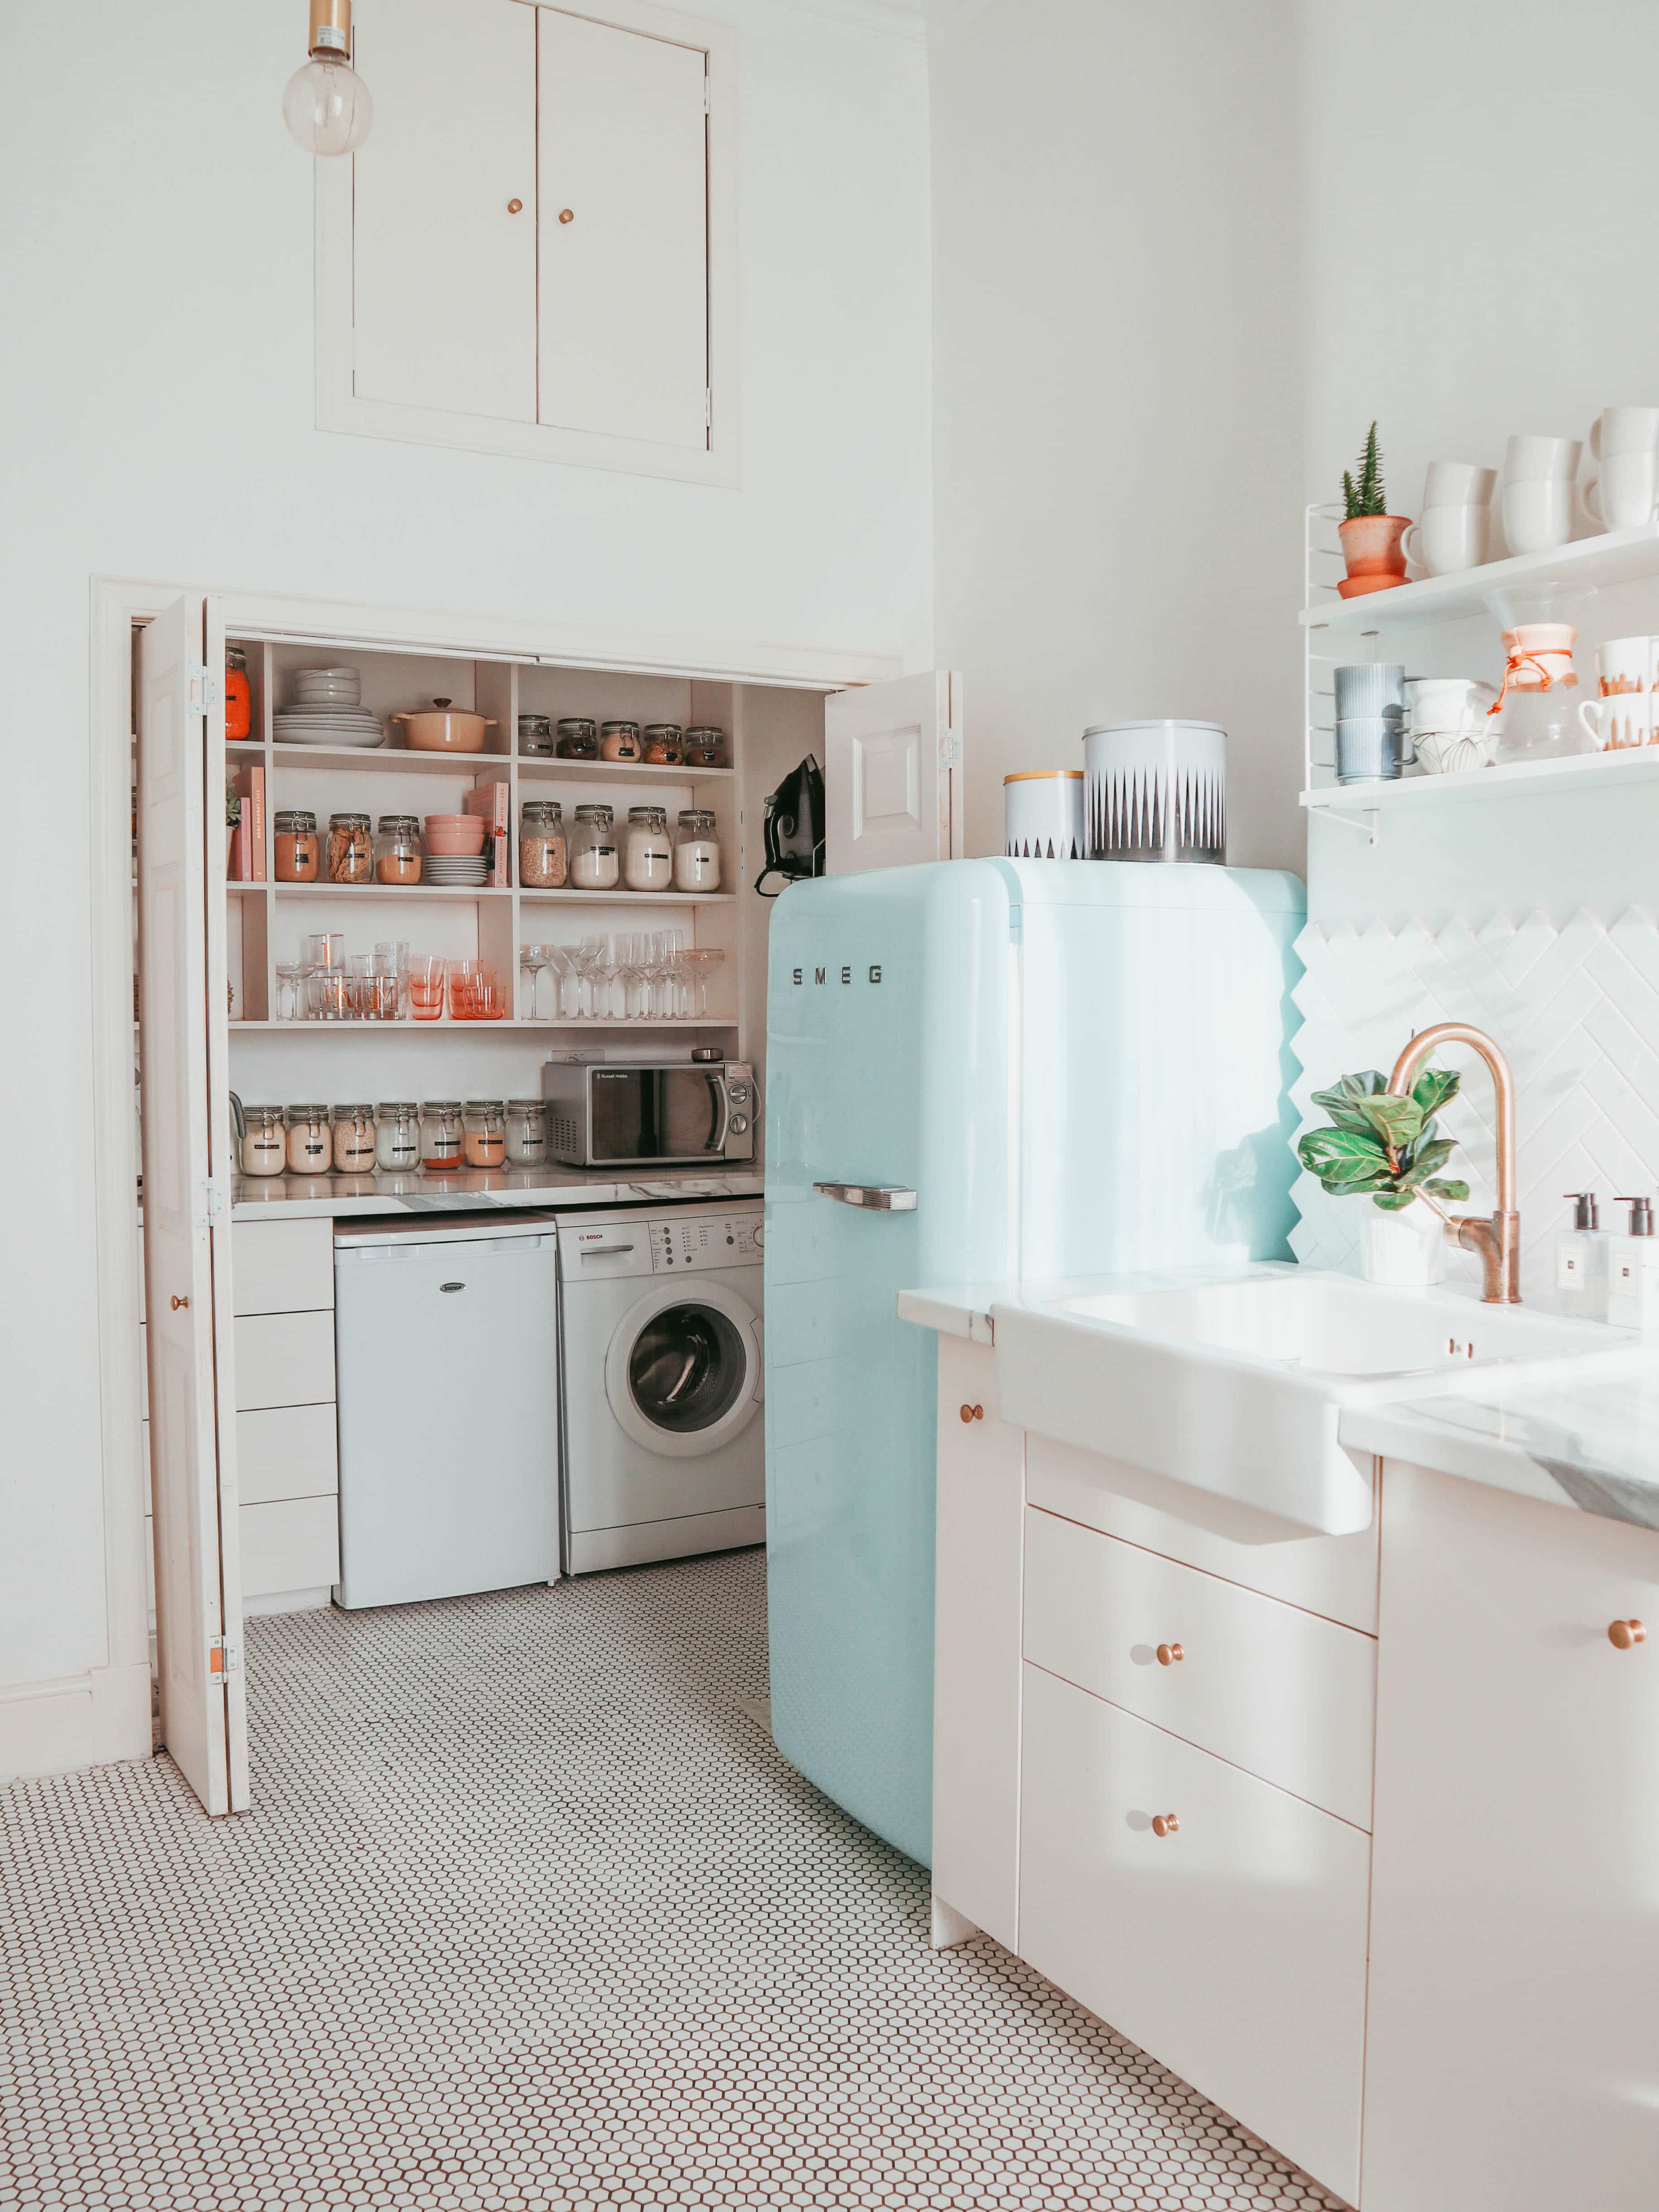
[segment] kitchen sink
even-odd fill
[[[1370,1460],[1344,1449],[1337,1434],[1346,1406],[1477,1390],[1494,1370],[1540,1382],[1634,1370],[1644,1357],[1632,1333],[1511,1306],[1489,1306],[1459,1292],[1395,1290],[1323,1271],[1267,1265],[1218,1278],[1144,1278],[991,1308],[1002,1418],[1019,1426],[1327,1534],[1364,1528],[1373,1515]]]

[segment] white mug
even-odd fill
[[[1471,464],[1450,461],[1431,461],[1428,467],[1421,505],[1424,511],[1440,507],[1488,505],[1497,483],[1497,471]]]
[[[1533,554],[1566,544],[1571,532],[1573,486],[1570,477],[1556,477],[1512,482],[1506,485],[1502,496],[1502,516],[1506,543],[1511,554]]]
[[[1605,641],[1595,652],[1600,696],[1606,698],[1653,691],[1659,684],[1659,635],[1637,635]]]
[[[1589,441],[1593,457],[1602,461],[1614,455],[1652,450],[1659,447],[1659,408],[1649,407],[1605,407],[1592,426]]]
[[[1577,711],[1580,723],[1598,750],[1622,750],[1650,744],[1655,741],[1655,695],[1650,690],[1581,701]]]
[[[1403,533],[1402,548],[1408,560],[1415,562],[1434,576],[1457,573],[1481,564],[1486,558],[1489,509],[1485,503],[1431,506]]]
[[[1436,733],[1471,734],[1486,728],[1489,711],[1499,696],[1492,684],[1467,677],[1407,679],[1405,687],[1413,738]]]
[[[1584,490],[1585,505],[1592,515],[1611,531],[1632,528],[1652,520],[1659,496],[1659,454],[1650,449],[1619,451],[1602,459],[1599,477],[1591,477]]]
[[[1576,477],[1582,449],[1581,441],[1543,435],[1518,434],[1509,437],[1503,475],[1507,485],[1532,481]]]

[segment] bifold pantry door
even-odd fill
[[[954,672],[931,672],[835,694],[825,702],[826,872],[831,874],[963,857],[963,848],[962,675]]]
[[[230,1152],[224,842],[223,626],[215,602],[189,595],[149,624],[140,637],[136,706],[138,738],[138,879],[143,1108],[143,1227],[158,1658],[162,1741],[210,1814],[244,1810],[249,1804],[238,1541],[229,1204],[234,1165]]]

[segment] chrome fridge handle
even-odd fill
[[[917,1193],[914,1188],[887,1185],[865,1185],[816,1181],[812,1186],[816,1193],[842,1204],[872,1210],[906,1212],[917,1210]]]

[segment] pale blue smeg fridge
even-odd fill
[[[1294,1128],[1288,1042],[1304,891],[1294,876],[1206,866],[981,860],[829,878],[789,888],[771,915],[769,963],[765,1234],[767,1491],[772,1731],[782,1754],[846,1810],[915,1860],[931,1860],[932,1672],[936,1338],[896,1319],[896,1293],[908,1287],[1289,1256]]]

